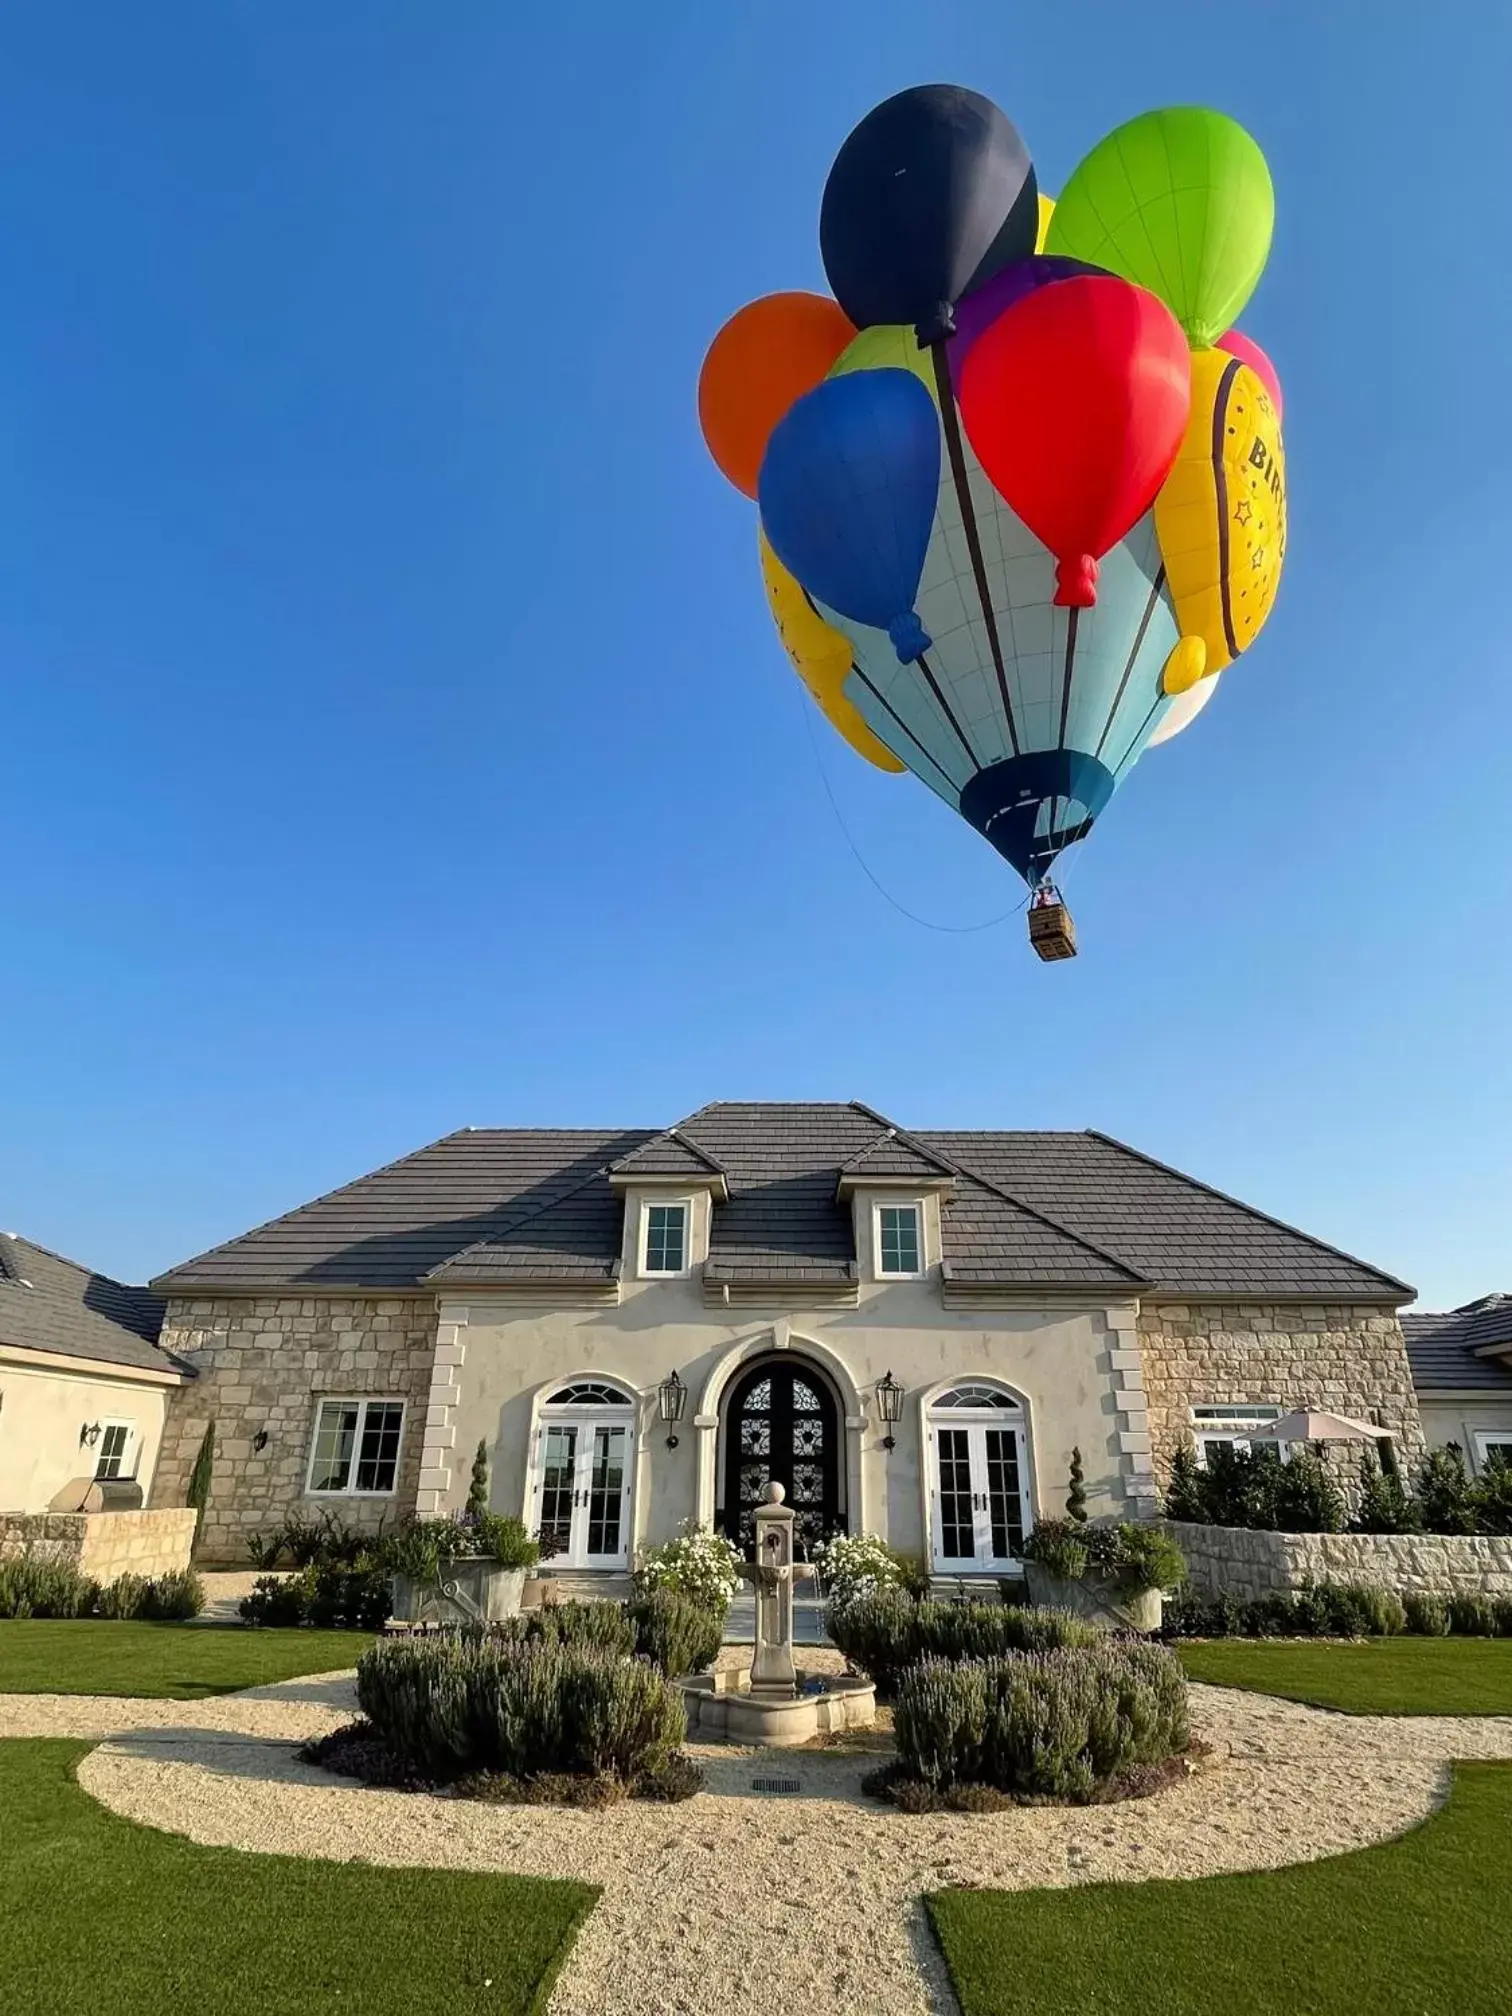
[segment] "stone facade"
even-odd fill
[[[199,1551],[201,1561],[246,1565],[248,1535],[273,1528],[295,1511],[312,1518],[327,1508],[348,1527],[370,1530],[389,1525],[415,1508],[435,1340],[436,1315],[433,1297],[397,1296],[285,1296],[170,1300],[161,1336],[162,1347],[193,1366],[198,1378],[172,1399],[154,1483],[153,1500],[158,1505],[182,1504],[206,1427],[213,1419],[216,1433],[214,1473]],[[407,1403],[396,1492],[390,1497],[309,1497],[305,1488],[316,1407],[323,1397],[371,1395],[402,1397]]]
[[[1408,1467],[1422,1455],[1424,1440],[1400,1324],[1393,1312],[1358,1306],[1155,1302],[1142,1307],[1137,1324],[1156,1471],[1164,1482],[1174,1450],[1191,1435],[1190,1407],[1228,1403],[1275,1404],[1282,1408],[1321,1407],[1369,1421],[1377,1409],[1383,1426],[1396,1433],[1398,1450]]]
[[[1310,1582],[1358,1583],[1391,1588],[1399,1593],[1472,1594],[1512,1597],[1512,1536],[1387,1535],[1381,1534],[1287,1534],[1168,1522],[1166,1528],[1186,1556],[1190,1587],[1199,1594],[1228,1594],[1240,1600],[1297,1589]]]
[[[195,1513],[186,1507],[153,1510],[68,1514],[0,1515],[0,1559],[31,1552],[41,1559],[68,1563],[99,1582],[108,1583],[127,1573],[154,1578],[189,1566],[195,1523]]]

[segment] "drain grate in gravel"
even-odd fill
[[[756,1778],[751,1781],[753,1792],[784,1795],[797,1794],[801,1789],[801,1781],[793,1778]]]

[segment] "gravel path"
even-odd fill
[[[1193,1686],[1194,1725],[1218,1750],[1216,1762],[1156,1799],[1097,1809],[1025,1809],[995,1816],[904,1816],[862,1800],[858,1782],[876,1759],[832,1750],[766,1753],[703,1749],[709,1791],[681,1807],[628,1804],[603,1812],[497,1808],[360,1788],[294,1761],[290,1740],[334,1726],[351,1715],[350,1681],[322,1677],[190,1705],[33,1697],[0,1698],[0,1734],[99,1734],[111,1737],[82,1763],[79,1782],[116,1812],[199,1840],[243,1849],[582,1878],[605,1887],[553,1994],[553,2016],[720,2016],[755,1999],[817,2015],[918,2016],[955,2007],[923,1920],[921,1892],[955,1882],[1010,1888],[1204,1874],[1293,1863],[1370,1844],[1421,1820],[1444,1795],[1451,1758],[1512,1757],[1512,1718],[1348,1718],[1261,1696]],[[799,1796],[754,1794],[753,1776],[798,1778]]]

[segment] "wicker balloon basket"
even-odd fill
[[[1078,954],[1074,924],[1064,904],[1057,898],[1051,901],[1037,902],[1028,911],[1029,936],[1032,947],[1040,959],[1047,962],[1073,958]]]

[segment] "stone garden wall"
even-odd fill
[[[1297,1589],[1309,1582],[1360,1583],[1391,1588],[1399,1593],[1472,1594],[1512,1597],[1512,1536],[1482,1536],[1355,1534],[1287,1534],[1165,1521],[1167,1530],[1187,1558],[1190,1589],[1199,1594],[1228,1594],[1240,1600]]]
[[[151,1578],[188,1567],[196,1520],[192,1509],[168,1509],[71,1514],[0,1515],[0,1559],[28,1552],[42,1559],[65,1562],[98,1581],[107,1584],[126,1572]]]
[[[1145,1303],[1137,1319],[1154,1459],[1163,1486],[1174,1450],[1191,1434],[1191,1406],[1243,1403],[1322,1408],[1369,1420],[1377,1409],[1383,1426],[1396,1432],[1404,1467],[1411,1469],[1423,1453],[1424,1440],[1399,1321],[1391,1311],[1345,1305],[1190,1303]],[[1358,1449],[1347,1449],[1343,1459],[1351,1469],[1358,1466]]]
[[[156,1505],[182,1505],[206,1427],[213,1419],[216,1436],[213,1476],[199,1550],[200,1562],[246,1566],[248,1535],[268,1531],[296,1511],[311,1520],[327,1509],[346,1526],[368,1530],[392,1525],[415,1506],[435,1338],[436,1312],[433,1297],[277,1297],[170,1300],[161,1336],[162,1348],[193,1364],[198,1376],[171,1401],[151,1496]],[[307,1496],[305,1486],[316,1407],[320,1398],[372,1394],[402,1398],[407,1401],[396,1493],[391,1497]]]

